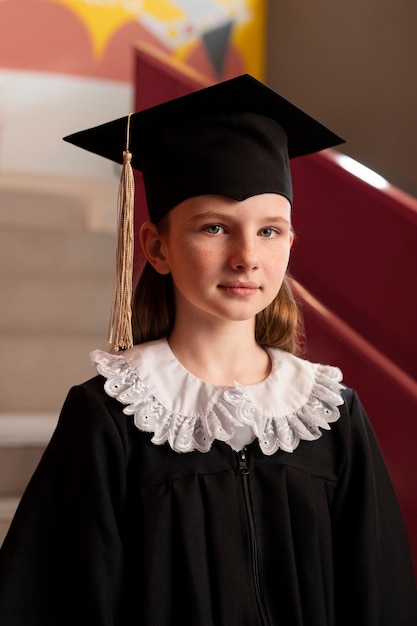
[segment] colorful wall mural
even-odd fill
[[[88,156],[75,154],[60,142],[62,136],[77,129],[103,122],[131,111],[133,99],[133,47],[138,40],[149,43],[202,73],[214,82],[248,71],[262,80],[264,65],[265,0],[0,0],[0,171],[31,171],[99,175],[106,175],[101,164],[96,165]]]

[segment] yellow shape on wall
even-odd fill
[[[92,44],[93,53],[96,58],[101,56],[104,52],[108,42],[117,30],[127,23],[136,21],[139,13],[143,10],[144,0],[48,0],[57,4],[61,4],[69,8],[80,20],[86,28],[89,34]]]
[[[205,33],[229,23],[233,23],[232,42],[241,53],[249,72],[259,77],[263,71],[263,34],[266,0],[80,0],[47,0],[67,7],[76,15],[85,26],[90,36],[94,57],[99,58],[103,55],[110,40],[117,31],[127,23],[139,23],[155,37],[178,58],[184,57],[187,50],[194,46]]]

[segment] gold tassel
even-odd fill
[[[116,265],[111,312],[108,333],[108,342],[113,353],[133,346],[131,301],[132,301],[133,256],[134,242],[134,196],[135,192],[134,177],[131,162],[132,155],[129,150],[130,118],[129,114],[127,125],[127,132],[126,149],[123,153],[123,163],[118,195],[118,215]]]

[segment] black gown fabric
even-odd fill
[[[104,380],[100,375],[70,391],[53,436],[25,492],[0,553],[0,626],[134,626],[353,626],[417,626],[417,597],[406,531],[388,473],[371,428],[355,392],[343,390],[345,402],[340,408],[341,418],[315,442],[302,441],[293,453],[281,452],[265,457],[256,441],[247,446],[245,458],[223,442],[215,441],[210,451],[179,454],[166,445],[153,445],[150,434],[139,431],[118,401],[105,395]]]

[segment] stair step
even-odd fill
[[[34,471],[51,437],[57,423],[57,414],[18,413],[14,414],[0,414],[0,497],[14,497],[21,495]]]
[[[29,413],[6,413],[0,414],[0,448],[8,447],[31,448],[29,447],[43,448],[47,445],[55,428],[58,419],[56,413],[37,413],[33,412]]]
[[[0,292],[2,296],[2,306],[0,328],[2,334],[12,333],[20,329],[27,333],[84,333],[95,332],[106,329],[110,313],[113,278],[109,270],[108,276],[100,277],[79,276],[62,278],[62,280],[52,277],[41,277],[33,276],[28,270],[27,277],[12,277],[0,276]]]
[[[19,503],[20,497],[0,497],[0,547],[3,542],[8,530],[11,521]]]
[[[10,277],[29,276],[49,276],[64,282],[67,277],[106,276],[111,278],[114,269],[116,244],[114,234],[106,233],[94,233],[83,231],[77,232],[76,236],[72,231],[59,231],[55,232],[45,231],[4,228],[0,232],[0,274]]]
[[[86,202],[85,198],[73,196],[68,193],[62,193],[32,188],[27,189],[8,187],[0,187],[0,225],[2,229],[7,226],[20,226],[26,229],[30,228],[36,230],[49,231],[59,229],[82,230],[85,226]]]
[[[0,545],[3,541],[22,494],[39,462],[44,450],[50,439],[57,423],[57,415],[53,413],[18,413],[14,414],[0,414]]]
[[[23,493],[29,481],[40,460],[44,450],[45,446],[6,446],[4,447],[0,445],[0,497],[10,497],[14,495]]]
[[[4,356],[0,360],[0,379],[2,383],[2,392],[0,396],[0,412],[59,412],[70,387],[80,383],[96,375],[96,371],[89,361],[89,353],[96,348],[107,349],[105,331],[95,333],[81,334],[38,333],[26,334],[20,332],[0,335],[0,353]]]

